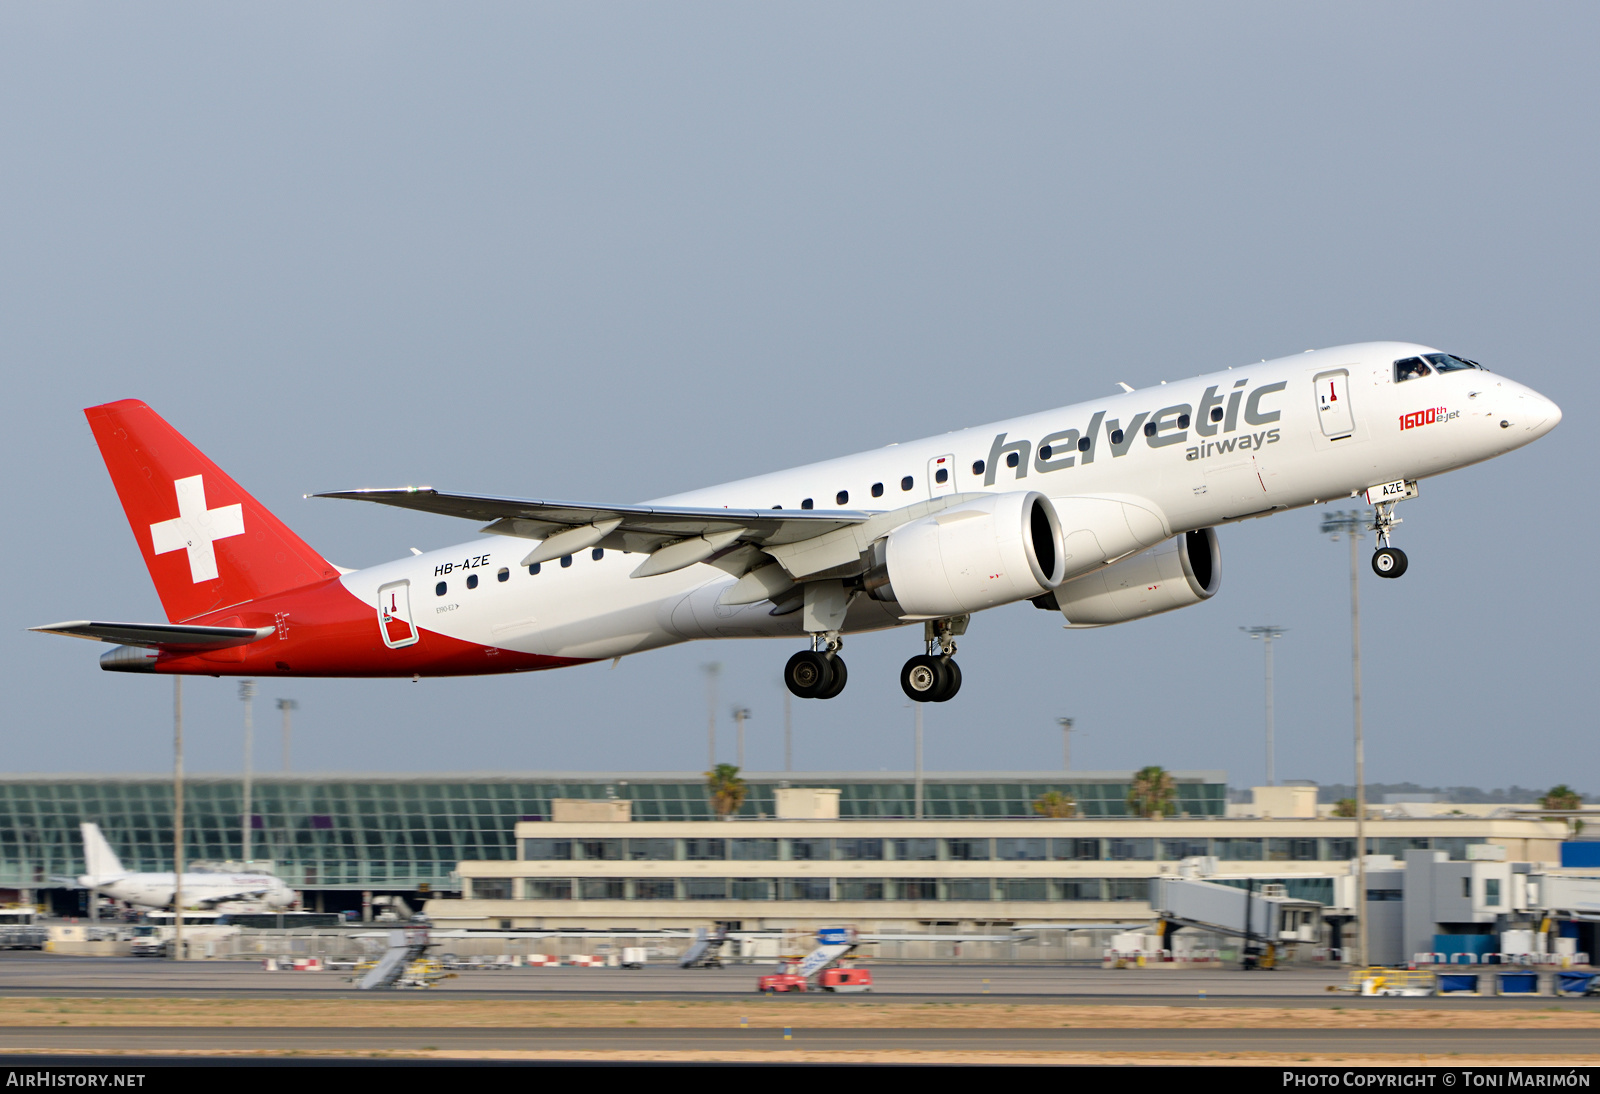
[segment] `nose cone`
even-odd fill
[[[1527,429],[1535,438],[1540,437],[1552,430],[1561,421],[1562,413],[1558,405],[1552,400],[1530,389],[1522,397],[1524,408],[1522,413],[1527,424]]]

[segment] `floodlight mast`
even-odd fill
[[[244,761],[242,795],[241,864],[243,869],[248,869],[252,856],[253,814],[252,787],[253,775],[253,701],[256,691],[256,682],[252,679],[239,681],[239,697],[244,707]]]
[[[1063,732],[1063,771],[1071,771],[1070,735],[1074,727],[1074,719],[1069,717],[1058,717],[1056,720]]]
[[[1275,786],[1274,725],[1274,692],[1272,642],[1286,633],[1284,628],[1270,625],[1239,628],[1251,638],[1264,641],[1265,669],[1266,768],[1266,786]]]
[[[708,733],[708,769],[714,769],[716,765],[716,726],[717,678],[723,668],[720,662],[704,663],[701,668],[706,677],[707,689]]]
[[[1352,684],[1356,795],[1356,833],[1358,958],[1363,964],[1368,962],[1368,936],[1365,821],[1367,809],[1365,781],[1359,611],[1359,570],[1357,541],[1372,525],[1370,512],[1364,510],[1325,512],[1320,528],[1322,533],[1331,535],[1336,542],[1341,534],[1349,541],[1352,626]]]

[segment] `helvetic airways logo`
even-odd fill
[[[213,541],[244,534],[242,505],[235,504],[207,510],[202,476],[198,475],[174,481],[179,511],[177,518],[149,525],[154,553],[159,555],[186,548],[193,583],[216,579],[219,575]]]
[[[1443,407],[1435,407],[1399,416],[1400,430],[1404,431],[1430,424],[1442,423],[1460,416],[1461,411],[1451,411]]]

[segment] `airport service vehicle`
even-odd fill
[[[76,879],[78,885],[132,905],[150,908],[171,908],[175,895],[174,873],[127,872],[95,822],[80,824],[87,873]],[[295,894],[282,880],[269,874],[245,872],[187,872],[182,873],[182,897],[185,909],[213,909],[223,904],[237,909],[286,908],[295,904]]]
[[[1409,563],[1394,541],[1396,504],[1416,495],[1419,480],[1502,455],[1547,434],[1562,418],[1551,399],[1466,359],[1417,344],[1375,342],[1319,350],[1114,395],[639,504],[572,502],[453,493],[424,486],[344,490],[313,495],[371,502],[483,522],[484,539],[354,571],[333,566],[142,402],[125,399],[85,411],[165,611],[164,623],[65,622],[33,629],[115,644],[100,661],[110,671],[247,676],[413,677],[522,672],[585,663],[703,638],[791,638],[805,643],[784,666],[785,684],[797,697],[831,699],[846,686],[845,635],[906,625],[920,628],[919,650],[900,670],[901,686],[914,701],[948,701],[962,684],[955,646],[977,611],[1024,601],[1061,614],[1070,629],[1116,624],[1196,604],[1217,594],[1221,572],[1217,525],[1357,496],[1375,505],[1376,573],[1397,579]]]
[[[829,992],[868,992],[872,990],[872,975],[869,970],[858,968],[836,968],[824,971],[817,979],[817,989]],[[770,994],[790,992],[803,992],[811,989],[807,978],[794,973],[767,974],[759,978],[758,991]]]
[[[833,927],[819,929],[816,948],[806,955],[788,961],[781,972],[758,977],[758,990],[763,993],[803,992],[815,987],[828,992],[866,992],[872,989],[872,975],[868,970],[845,965],[858,944],[857,932],[851,927]]]

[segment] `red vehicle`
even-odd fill
[[[872,990],[872,973],[868,970],[863,968],[842,967],[828,969],[822,973],[819,986],[821,990],[833,992],[867,992]]]
[[[777,974],[766,975],[759,978],[758,985],[759,991],[763,993],[794,992],[803,992],[808,990],[809,986],[806,978],[794,973],[785,972]]]

